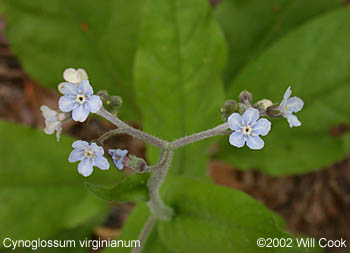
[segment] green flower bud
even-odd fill
[[[118,112],[119,107],[122,105],[122,98],[119,96],[109,96],[108,92],[104,90],[100,91],[98,93],[99,97],[100,96],[103,103],[104,108],[111,113],[116,116]]]
[[[145,160],[136,156],[132,155],[129,155],[129,160],[127,162],[126,166],[136,171],[137,172],[144,172],[147,166],[147,164]]]
[[[260,111],[266,111],[268,107],[272,106],[273,104],[271,100],[265,99],[263,99],[254,104],[254,107],[258,109]]]
[[[222,120],[226,122],[228,117],[233,113],[239,111],[239,103],[234,100],[227,100],[223,106],[222,106],[220,110],[222,114]]]
[[[270,106],[269,106],[266,111],[266,114],[270,117],[272,118],[276,118],[282,116],[282,112],[281,112],[279,104],[274,104]]]
[[[249,92],[245,90],[241,92],[239,96],[239,98],[240,102],[246,104],[246,105],[250,105],[252,100],[252,93]]]

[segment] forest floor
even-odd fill
[[[350,242],[350,159],[348,158],[335,164],[304,175],[278,177],[272,177],[257,171],[241,171],[230,165],[217,161],[211,161],[208,170],[214,183],[221,185],[238,189],[251,195],[284,217],[289,231],[296,234],[303,234],[317,238],[338,239],[342,238]],[[9,45],[3,35],[4,22],[0,20],[0,120],[6,120],[40,128],[44,128],[44,122],[41,115],[40,106],[44,104],[57,109],[57,102],[59,95],[56,91],[42,88],[27,76],[16,59],[11,52]],[[109,123],[103,122],[91,117],[86,123],[72,123],[63,132],[80,139],[91,140],[113,127]],[[103,226],[96,228],[94,236],[108,237],[119,233],[125,219],[132,209],[132,204],[123,204],[115,207]],[[122,148],[127,148],[131,153],[145,157],[145,147],[142,142],[127,136],[118,136],[108,141],[106,145]],[[341,253],[350,252],[349,249],[334,249],[327,249],[326,253]]]

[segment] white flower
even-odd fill
[[[300,111],[303,107],[304,103],[300,98],[296,97],[294,97],[290,98],[292,92],[290,87],[288,87],[288,88],[284,94],[283,100],[280,104],[280,109],[282,113],[283,117],[285,117],[286,118],[288,122],[290,127],[296,126],[296,127],[301,125],[301,123],[298,119],[293,113],[296,112]]]
[[[46,127],[44,128],[44,132],[49,135],[53,134],[56,130],[56,136],[58,142],[62,131],[62,122],[65,118],[65,117],[64,113],[59,113],[51,109],[47,106],[44,105],[40,107],[40,108],[45,119],[45,123]]]
[[[73,143],[72,146],[74,149],[70,154],[68,161],[72,163],[74,162],[81,161],[78,166],[78,172],[82,175],[86,177],[92,174],[93,170],[93,166],[99,167],[102,170],[108,170],[110,166],[107,159],[103,156],[104,152],[103,148],[95,143],[89,144],[88,142],[79,140]]]
[[[69,68],[65,70],[63,74],[63,77],[66,82],[63,82],[59,84],[58,89],[62,94],[64,94],[62,89],[64,89],[65,84],[69,83],[78,84],[82,81],[84,80],[88,80],[88,76],[85,70],[80,68],[79,67],[76,71],[74,68]]]
[[[228,122],[230,129],[234,131],[230,136],[229,139],[230,144],[239,148],[244,146],[245,142],[249,148],[254,149],[262,149],[264,146],[264,141],[258,135],[266,136],[271,128],[271,122],[265,118],[259,119],[259,111],[256,109],[251,107],[245,111],[243,115],[237,114],[239,113],[234,113],[228,118]]]

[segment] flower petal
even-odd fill
[[[66,82],[75,83],[79,83],[80,81],[79,75],[78,75],[77,71],[73,68],[69,68],[64,71],[63,76],[64,80],[68,81]]]
[[[43,115],[45,118],[50,117],[55,117],[57,116],[57,112],[51,109],[47,106],[46,105],[42,105],[40,108],[40,111],[41,109]]]
[[[228,123],[231,130],[240,130],[242,127],[242,118],[240,114],[238,113],[235,113],[231,114],[228,118]]]
[[[262,149],[264,146],[264,141],[258,136],[253,136],[251,135],[247,137],[247,146],[251,149],[257,150],[258,149]]]
[[[113,156],[113,161],[116,167],[120,170],[122,170],[124,166],[123,161],[122,163],[122,159],[119,159],[119,160],[114,157]]]
[[[268,120],[264,118],[260,118],[253,126],[252,125],[253,133],[257,135],[261,135],[264,136],[268,134],[271,129],[271,122]]]
[[[81,90],[85,96],[88,96],[93,94],[93,89],[88,80],[82,80],[79,84],[79,90]]]
[[[288,98],[286,105],[288,107],[288,111],[291,112],[296,112],[300,111],[303,107],[304,103],[303,100],[298,97],[293,97],[289,99]]]
[[[245,139],[242,133],[240,132],[234,132],[230,135],[229,140],[229,142],[230,144],[239,148],[244,146],[246,140]]]
[[[94,166],[98,167],[99,168],[102,170],[108,170],[110,165],[108,161],[105,157],[101,156],[96,156],[94,160]]]
[[[60,124],[56,130],[56,136],[57,142],[59,142],[61,133],[62,131],[62,124]]]
[[[301,126],[301,123],[296,116],[292,114],[288,114],[286,117],[288,121],[290,127],[293,128],[291,127],[296,127]]]
[[[59,109],[64,112],[69,112],[73,110],[78,107],[78,103],[76,103],[75,99],[73,97],[65,96],[61,96],[59,100]]]
[[[72,115],[72,119],[75,121],[84,122],[87,118],[89,114],[89,111],[85,109],[86,108],[82,105],[79,105],[78,107],[74,109]]]
[[[99,111],[102,105],[102,102],[99,96],[95,95],[93,95],[88,98],[84,105],[86,105],[86,110],[87,108],[90,112],[95,113]]]
[[[88,76],[85,70],[81,68],[78,68],[77,71],[78,77],[79,75],[80,80],[87,80],[88,78]]]
[[[79,163],[78,168],[78,172],[85,177],[86,177],[92,174],[93,170],[93,160],[88,158],[85,158]]]
[[[292,91],[290,85],[285,92],[283,98],[283,100],[287,100],[291,95]]]
[[[99,147],[96,143],[92,143],[90,146],[92,151],[96,153],[98,156],[102,156],[104,154],[104,150],[100,145]]]
[[[78,141],[73,142],[72,147],[76,149],[81,149],[85,150],[85,149],[89,148],[89,143],[85,141],[80,140],[76,140]]]
[[[75,95],[79,92],[77,90],[78,86],[77,84],[64,82],[58,85],[58,89],[62,94],[70,96],[77,96]]]
[[[83,149],[74,149],[70,154],[68,160],[68,161],[72,163],[78,161],[82,160],[84,157],[84,153]]]
[[[56,121],[47,122],[46,120],[46,127],[44,128],[44,132],[49,135],[54,133],[54,131],[58,129],[60,124],[60,121],[59,123],[56,119]]]
[[[244,113],[242,117],[243,119],[243,124],[246,125],[251,125],[258,120],[259,116],[259,111],[257,109],[250,107],[252,108],[248,108]]]

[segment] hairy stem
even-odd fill
[[[169,207],[164,204],[160,197],[159,191],[162,184],[164,180],[166,175],[173,156],[173,151],[166,150],[162,152],[159,160],[162,161],[164,158],[164,162],[160,162],[161,165],[157,169],[153,170],[151,175],[148,180],[147,185],[149,192],[150,200],[148,201],[148,205],[151,211],[155,217],[161,220],[170,220],[173,215],[173,210]]]
[[[178,139],[170,143],[170,148],[173,150],[191,143],[205,139],[211,137],[219,135],[225,135],[231,133],[231,131],[227,130],[229,127],[228,123],[224,123],[214,128],[201,132]]]
[[[148,236],[152,230],[153,227],[155,222],[155,217],[152,215],[147,221],[138,238],[138,239],[140,242],[140,247],[132,249],[132,253],[140,253],[142,250],[145,242]]]
[[[119,128],[126,132],[122,132],[139,139],[145,142],[149,143],[162,149],[166,149],[168,146],[168,142],[144,132],[134,128],[130,126],[104,109],[101,109],[101,110],[97,112],[97,114],[103,117]]]

